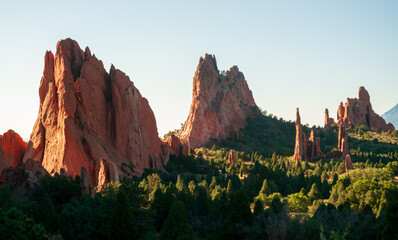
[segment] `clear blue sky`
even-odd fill
[[[295,107],[300,107],[302,123],[322,125],[326,106],[334,117],[339,103],[349,97],[356,97],[359,86],[363,85],[369,90],[374,110],[381,114],[398,104],[398,1],[223,1],[61,1],[57,3],[50,1],[2,1],[0,5],[0,134],[11,128],[21,134],[23,138],[29,138],[39,107],[38,89],[43,68],[43,59],[46,50],[55,50],[57,41],[68,37],[77,40],[83,50],[87,45],[95,55],[104,62],[105,68],[109,69],[111,63],[126,73],[149,102],[155,114],[160,135],[179,127],[188,115],[191,100],[192,80],[199,58],[206,53],[215,54],[220,71],[236,64],[244,74],[253,93],[257,105],[271,113],[289,120],[295,120]]]

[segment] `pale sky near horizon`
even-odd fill
[[[150,104],[155,114],[160,137],[170,130],[178,128],[187,119],[192,95],[192,79],[200,57],[206,53],[215,54],[220,71],[225,70],[236,64],[244,74],[258,106],[270,113],[288,120],[294,120],[296,107],[300,108],[302,124],[323,125],[325,107],[329,108],[330,116],[335,117],[338,105],[348,97],[357,97],[359,86],[365,86],[369,92],[374,110],[381,115],[398,103],[398,1],[216,1],[61,1],[1,1],[0,6],[0,134],[12,128],[25,139],[29,139],[39,108],[38,90],[43,69],[45,50],[55,51],[57,41],[69,37],[77,41],[83,50],[86,46],[104,63],[105,69],[109,70],[111,63],[126,73]]]

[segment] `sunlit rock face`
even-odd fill
[[[188,117],[179,133],[177,135],[180,139],[182,143],[187,145],[192,149],[203,146],[211,139],[216,139],[229,137],[233,133],[237,132],[246,125],[246,119],[254,115],[254,109],[256,105],[251,92],[243,75],[236,66],[231,67],[225,74],[220,74],[217,65],[215,57],[211,55],[206,54],[204,58],[201,57],[193,79],[193,84],[192,101]]]
[[[324,125],[325,129],[329,128],[331,125],[335,123],[334,118],[329,117],[329,111],[326,107],[325,112],[325,120]]]
[[[376,128],[379,130],[387,131],[388,130],[395,130],[394,126],[391,123],[387,124],[384,119],[375,113],[370,102],[370,97],[368,91],[363,87],[359,88],[358,98],[347,98],[347,101],[344,106],[341,102],[338,111],[338,123],[344,122],[351,125],[358,125],[363,124],[370,128]]]
[[[144,168],[162,168],[165,158],[161,147],[162,143],[158,136],[155,118],[147,100],[143,97],[126,74],[112,66],[109,73],[104,69],[102,62],[92,55],[88,47],[83,52],[76,41],[69,39],[58,41],[55,56],[50,52],[46,52],[44,68],[39,90],[40,100],[39,113],[33,129],[25,156],[24,161],[31,158],[41,163],[50,174],[57,172],[64,168],[67,174],[74,176],[81,174],[81,167],[85,168],[93,184],[97,182],[101,158],[114,163],[121,175],[126,167],[129,163],[135,167],[135,174],[140,174]]]
[[[312,160],[319,157],[326,156],[322,153],[321,149],[320,144],[320,139],[315,137],[314,131],[312,129],[311,131],[309,139],[307,139],[306,135],[303,131],[302,128],[300,115],[299,110],[297,107],[296,112],[296,121],[295,125],[296,129],[295,148],[293,158],[295,161]]]
[[[12,130],[9,130],[2,135],[0,135],[0,173],[4,168],[9,167],[15,167],[20,165],[23,159],[23,157],[27,147],[27,143],[20,137],[20,135]]]

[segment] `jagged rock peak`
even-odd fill
[[[388,130],[396,130],[392,124],[387,124],[384,119],[374,112],[370,100],[370,96],[367,90],[361,85],[358,92],[358,98],[347,98],[347,101],[343,107],[343,103],[340,103],[338,114],[338,119],[339,123],[343,122],[347,123],[351,125],[356,125],[363,124],[370,128],[376,128],[379,130],[387,131]]]
[[[104,158],[122,174],[123,165],[135,165],[135,174],[140,174],[144,168],[150,168],[154,166],[161,168],[166,158],[161,147],[162,143],[158,136],[155,118],[147,100],[142,96],[126,74],[112,66],[109,74],[105,69],[102,62],[95,57],[87,47],[83,52],[76,41],[69,38],[58,42],[55,55],[46,51],[44,68],[39,90],[40,100],[39,113],[31,135],[27,150],[24,157],[24,161],[31,158],[41,163],[50,174],[54,174],[64,168],[67,174],[74,176],[81,174],[81,167],[85,168],[92,185],[95,187],[100,167],[100,158]]]
[[[293,158],[296,162],[301,161],[306,159],[310,160],[314,160],[314,159],[325,155],[322,153],[320,145],[320,139],[315,137],[315,134],[313,130],[311,130],[309,139],[306,138],[306,134],[303,132],[301,122],[299,111],[299,107],[296,110],[296,125],[295,123],[296,128],[295,149],[294,153]]]
[[[206,54],[204,58],[200,58],[198,66],[193,79],[192,103],[190,109],[189,115],[178,135],[183,145],[186,145],[193,149],[203,146],[211,139],[225,138],[229,136],[234,132],[237,132],[246,125],[246,118],[254,116],[256,106],[251,92],[243,75],[236,66],[231,67],[228,71],[220,73],[214,55]]]

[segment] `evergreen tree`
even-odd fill
[[[192,239],[194,235],[193,230],[189,222],[187,212],[185,205],[182,201],[177,200],[171,205],[170,209],[169,214],[163,226],[161,233],[161,238],[164,240],[185,240]]]
[[[270,187],[266,179],[264,179],[261,190],[260,190],[259,194],[263,194],[268,196],[271,192]]]
[[[185,191],[186,189],[186,187],[183,180],[182,179],[180,175],[178,175],[176,185],[176,189],[177,187],[178,191],[182,192],[180,191]]]
[[[230,195],[233,191],[233,188],[231,178],[228,182],[227,189],[227,191]]]
[[[314,183],[311,188],[310,193],[309,191],[308,196],[311,202],[320,198],[320,193],[316,183]]]
[[[256,200],[254,206],[254,208],[253,215],[256,216],[261,213],[263,212],[264,208],[262,202],[260,200]]]
[[[117,196],[116,201],[113,205],[111,210],[110,229],[109,238],[118,240],[127,239],[136,239],[137,237],[136,221],[133,214],[131,209],[129,203],[127,196],[123,189],[119,189]]]

